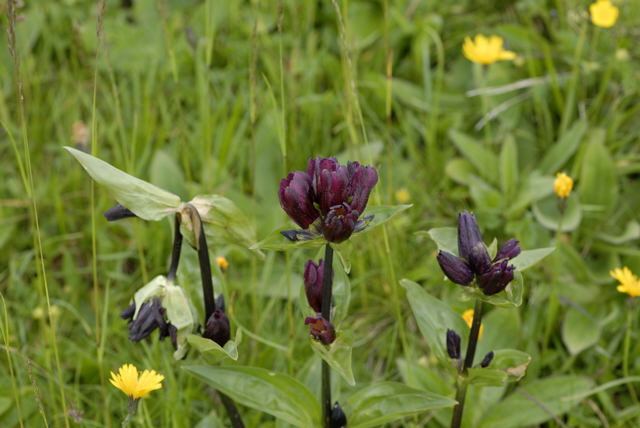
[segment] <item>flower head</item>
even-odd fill
[[[404,188],[399,188],[395,193],[395,198],[397,202],[402,204],[406,203],[410,200],[410,196],[411,196],[409,192],[406,188],[402,187]]]
[[[315,340],[319,341],[325,345],[332,344],[336,337],[335,330],[333,324],[328,321],[322,317],[313,318],[308,316],[305,320],[305,325],[310,325],[310,334]]]
[[[466,211],[459,214],[458,223],[458,256],[444,251],[439,251],[437,258],[439,265],[447,277],[452,281],[461,285],[469,285],[475,277],[477,284],[482,290],[485,295],[493,295],[505,289],[508,284],[514,277],[514,266],[507,263],[521,252],[517,239],[507,241],[491,261],[488,251],[482,240],[481,234],[474,215]]]
[[[282,208],[299,226],[306,230],[313,225],[313,229],[322,234],[327,241],[338,243],[348,239],[352,233],[360,230],[366,226],[365,219],[359,220],[367,204],[370,193],[379,178],[374,168],[361,165],[357,162],[348,162],[346,166],[340,165],[335,158],[315,158],[309,160],[307,171],[294,171],[280,182],[279,197]],[[295,240],[302,236],[308,238],[313,236],[310,232],[285,231],[282,235]]]
[[[491,64],[500,60],[512,60],[517,56],[514,52],[503,49],[503,38],[494,35],[488,38],[478,33],[473,41],[470,37],[466,37],[463,46],[463,52],[466,58],[473,62],[485,65]]]
[[[305,290],[308,302],[312,309],[317,313],[321,312],[323,283],[324,279],[324,261],[321,259],[317,265],[310,259],[305,266],[304,277]]]
[[[118,374],[111,372],[111,377],[110,381],[114,386],[133,399],[138,399],[147,396],[151,391],[159,389],[163,386],[161,383],[164,378],[164,376],[155,372],[154,370],[144,370],[139,377],[137,368],[131,364],[125,364],[118,369]]]
[[[628,267],[623,267],[622,269],[618,268],[610,271],[610,275],[621,283],[617,286],[617,291],[623,293],[627,293],[629,296],[636,297],[640,296],[640,279],[635,275],[632,272]]]
[[[129,319],[129,337],[132,342],[137,342],[149,336],[154,330],[159,329],[161,340],[168,336],[172,336],[171,324],[165,321],[165,316],[166,310],[162,307],[160,298],[155,297],[145,302],[141,305],[137,315],[134,320],[135,308],[135,302],[120,313],[121,319]]]
[[[224,311],[218,309],[213,312],[207,320],[203,336],[205,338],[211,339],[219,345],[224,346],[230,339],[230,322]]]
[[[471,328],[473,320],[474,314],[474,309],[469,309],[464,311],[461,315],[461,316],[470,329]],[[481,324],[479,331],[478,338],[479,340],[482,336],[484,326]]]
[[[573,179],[569,176],[562,172],[556,173],[556,178],[554,181],[554,190],[558,197],[563,198],[563,199],[567,197],[571,194],[573,187]]]
[[[228,269],[229,265],[229,261],[223,256],[217,256],[215,260],[219,268],[224,272]]]
[[[619,15],[619,9],[608,0],[598,0],[591,4],[589,8],[592,23],[598,27],[609,28],[615,24]]]

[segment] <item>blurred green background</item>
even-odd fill
[[[454,376],[437,360],[419,332],[399,280],[408,277],[461,312],[473,306],[442,274],[435,259],[436,245],[423,233],[432,227],[455,226],[458,211],[475,211],[487,242],[517,237],[524,249],[557,245],[555,253],[525,275],[525,300],[519,309],[495,309],[487,315],[479,352],[505,347],[526,350],[533,358],[525,378],[515,386],[472,390],[466,416],[469,426],[638,426],[640,405],[628,382],[606,383],[638,374],[638,303],[617,291],[609,270],[625,265],[640,274],[640,208],[639,1],[619,1],[620,18],[610,30],[592,25],[586,1],[272,1],[129,0],[105,2],[60,0],[17,3],[13,44],[6,2],[1,3],[0,98],[0,253],[1,331],[0,426],[119,426],[126,408],[126,398],[108,383],[109,372],[128,362],[165,374],[164,387],[145,401],[137,421],[146,426],[225,426],[226,417],[214,393],[178,367],[168,343],[153,339],[132,345],[119,312],[127,306],[135,290],[168,268],[172,237],[171,222],[147,223],[133,219],[108,224],[100,214],[115,203],[61,147],[71,145],[92,153],[123,170],[186,198],[215,192],[234,200],[255,222],[260,239],[289,222],[277,202],[278,181],[291,171],[305,168],[308,157],[336,155],[376,166],[381,177],[369,205],[411,203],[413,207],[382,228],[351,240],[351,299],[346,324],[353,330],[355,388],[338,381],[334,396],[341,401],[371,381],[391,380],[453,396]],[[299,300],[305,260],[320,257],[315,251],[265,252],[265,258],[235,246],[216,246],[210,253],[230,260],[228,274],[214,273],[229,295],[233,329],[243,329],[239,362],[293,375],[319,392],[319,361],[309,348]],[[462,54],[462,41],[479,33],[500,35],[518,58],[484,67],[469,62]],[[199,292],[196,254],[186,249],[178,278],[196,299]],[[553,190],[553,175],[561,170],[573,177],[576,183],[563,217]],[[448,426],[447,410],[410,418],[393,426]],[[267,415],[241,407],[248,426],[285,426]]]

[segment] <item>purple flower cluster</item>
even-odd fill
[[[282,233],[291,240],[314,239],[314,232],[322,234],[328,242],[338,243],[348,239],[352,233],[362,230],[366,225],[368,219],[359,219],[367,204],[370,193],[378,179],[377,171],[372,167],[364,166],[357,162],[348,162],[346,166],[340,165],[336,158],[315,158],[309,160],[307,171],[294,171],[280,182],[279,197],[282,208],[305,232],[289,231]]]

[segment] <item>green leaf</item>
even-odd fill
[[[589,378],[577,376],[560,376],[536,381],[519,388],[502,401],[492,406],[485,411],[478,428],[490,428],[494,427],[507,428],[513,428],[525,426],[535,426],[562,414],[568,411],[581,401],[579,395],[589,390],[594,382]]]
[[[446,348],[446,333],[447,329],[452,329],[462,336],[462,332],[468,332],[469,329],[459,313],[455,312],[445,303],[427,293],[419,284],[403,278],[400,282],[407,292],[407,297],[419,328],[427,343],[431,349],[437,356],[443,360],[448,361],[449,357]]]
[[[64,148],[73,155],[93,179],[98,183],[106,187],[119,204],[123,205],[139,217],[146,220],[159,220],[178,211],[180,204],[180,198],[175,195],[138,178],[132,176],[91,155],[70,147]]]
[[[555,247],[547,247],[530,250],[526,250],[522,251],[519,255],[510,261],[510,264],[515,265],[516,271],[521,272],[531,267],[553,252],[555,249]]]
[[[597,219],[603,219],[612,211],[617,195],[617,187],[615,167],[611,156],[604,143],[605,133],[604,129],[595,129],[592,133],[587,144],[582,164],[578,189],[580,196],[580,201],[591,209],[590,216]]]
[[[588,125],[585,120],[579,120],[567,131],[561,137],[556,143],[552,145],[550,150],[548,150],[539,166],[540,171],[546,174],[554,174],[559,171],[568,159],[574,154],[583,138]]]
[[[505,140],[503,144],[499,159],[500,165],[500,185],[503,192],[510,200],[515,191],[519,179],[518,175],[518,154],[517,147],[513,138],[510,134]]]
[[[640,238],[640,225],[637,221],[633,220],[628,222],[625,229],[621,234],[617,235],[610,234],[602,232],[597,235],[598,238],[608,243],[615,245],[620,245],[632,240]]]
[[[342,377],[349,385],[354,386],[355,382],[352,370],[352,339],[350,335],[345,332],[338,331],[336,339],[331,345],[327,346],[309,337],[310,344],[313,350],[317,355],[329,364],[335,371],[339,373]]]
[[[562,328],[562,338],[570,353],[574,355],[591,346],[597,343],[600,337],[600,325],[589,315],[571,306],[567,311]]]
[[[402,205],[378,205],[367,208],[362,216],[365,217],[373,215],[373,218],[364,230],[353,235],[354,236],[358,236],[367,232],[387,222],[400,213],[412,207],[412,204],[406,204]]]
[[[454,158],[448,162],[445,168],[445,172],[451,179],[460,184],[468,185],[475,179],[480,179],[476,174],[473,165],[465,159],[459,158]]]
[[[516,218],[521,215],[524,210],[532,203],[552,193],[553,191],[553,178],[546,176],[537,175],[534,171],[520,187],[517,193],[515,200],[508,209],[506,214],[508,219]]]
[[[189,203],[195,206],[204,224],[208,244],[229,244],[241,246],[247,248],[253,248],[256,241],[256,226],[233,201],[220,195],[200,195],[193,198]],[[193,246],[195,246],[193,226],[189,215],[181,215],[181,231],[186,240]]]
[[[467,135],[451,129],[449,136],[456,146],[468,161],[474,165],[479,175],[494,184],[498,184],[498,160],[496,155],[477,141]]]
[[[458,256],[457,228],[451,227],[441,227],[439,228],[433,228],[428,231],[428,234],[431,238],[436,244],[439,250],[445,251]]]
[[[533,213],[540,224],[549,229],[556,231],[560,229],[563,231],[571,231],[576,229],[580,224],[582,217],[582,209],[577,199],[577,195],[574,194],[565,199],[561,200],[555,194],[534,203],[533,208]],[[561,208],[561,204],[564,204],[564,212]]]
[[[522,300],[524,292],[523,278],[521,273],[516,270],[514,278],[507,286],[504,290],[496,294],[488,296],[484,294],[480,288],[472,286],[466,287],[463,288],[463,292],[470,298],[476,298],[495,306],[505,308],[518,307],[522,304]]]
[[[270,371],[262,368],[242,366],[183,366],[184,369],[223,393],[229,396],[238,403],[269,414],[295,426],[304,427],[320,426],[320,404],[311,391],[296,379],[287,375]]]
[[[494,356],[488,368],[468,368],[469,375],[467,380],[470,384],[486,386],[502,386],[509,382],[518,381],[526,374],[526,370],[531,361],[531,356],[524,352],[510,349],[494,350]]]
[[[185,179],[174,157],[171,156],[163,150],[156,150],[152,159],[150,167],[150,181],[155,185],[178,195],[182,198],[186,198],[188,194],[185,185]]]
[[[377,382],[366,387],[349,397],[345,404],[345,411],[348,415],[350,428],[365,428],[382,426],[386,423],[405,417],[438,409],[455,406],[456,401],[450,398],[429,392],[409,387],[403,384],[394,382]]]
[[[186,335],[187,342],[202,355],[205,360],[210,364],[216,364],[228,358],[236,362],[238,358],[237,341],[230,340],[222,347],[212,340],[193,334]]]

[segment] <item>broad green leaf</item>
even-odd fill
[[[454,406],[456,401],[448,397],[409,387],[403,384],[394,382],[377,382],[362,389],[348,398],[345,404],[345,412],[348,416],[349,428],[358,428],[380,427],[387,423],[401,418],[434,410]]]
[[[567,131],[563,135],[556,143],[552,145],[550,150],[548,150],[539,166],[540,171],[545,174],[554,174],[560,170],[565,163],[575,152],[579,146],[580,142],[583,141],[583,137],[587,128],[587,123],[583,120],[579,120]]]
[[[443,250],[455,255],[459,255],[458,254],[457,229],[453,227],[442,227],[438,228],[433,228],[428,231],[428,234],[431,238],[436,244],[439,250]]]
[[[447,329],[452,329],[462,336],[468,333],[468,327],[460,315],[452,310],[449,305],[430,295],[419,284],[403,278],[400,282],[407,292],[407,297],[419,328],[427,343],[431,349],[437,356],[443,360],[448,361],[449,357],[446,350],[446,333]]]
[[[123,205],[139,217],[146,220],[159,220],[178,211],[180,204],[180,197],[126,173],[97,158],[71,147],[64,148],[73,155],[93,179],[98,183],[106,187],[119,204]]]
[[[403,205],[378,205],[366,208],[362,217],[365,217],[373,215],[373,218],[364,230],[353,235],[353,237],[367,232],[387,222],[400,213],[412,207],[412,204],[405,204]]]
[[[620,245],[632,240],[640,238],[640,224],[634,220],[627,223],[625,230],[621,234],[617,235],[613,235],[608,233],[600,233],[596,236],[600,239],[608,243],[615,245]]]
[[[352,370],[352,340],[350,335],[345,332],[338,331],[335,340],[331,345],[327,346],[309,337],[310,344],[313,350],[317,355],[329,364],[349,385],[354,386],[356,382],[355,381]]]
[[[472,181],[469,185],[470,196],[471,196],[479,210],[500,211],[505,199],[502,194],[492,186],[483,181],[479,180],[477,181]]]
[[[527,269],[539,262],[554,251],[556,247],[546,247],[530,250],[526,250],[522,251],[519,255],[510,261],[510,264],[514,265],[517,272],[522,272]]]
[[[509,206],[506,214],[508,219],[515,218],[521,215],[524,210],[532,203],[552,193],[553,191],[553,183],[554,179],[551,177],[538,175],[534,171],[528,178],[518,189],[514,202]]]
[[[445,168],[445,172],[451,179],[460,184],[466,185],[470,184],[472,180],[476,179],[481,180],[476,174],[473,166],[470,162],[465,159],[459,158],[454,158],[448,162]]]
[[[479,175],[489,181],[490,183],[497,184],[498,180],[498,160],[496,155],[488,149],[481,143],[475,140],[467,135],[454,130],[449,131],[450,138],[467,160],[474,165]]]
[[[236,362],[238,357],[237,342],[230,340],[222,347],[212,340],[193,334],[186,335],[187,342],[202,355],[205,360],[210,364],[216,364],[226,359],[230,359]]]
[[[560,229],[562,231],[571,231],[576,229],[580,224],[582,217],[582,209],[575,194],[565,199],[561,200],[555,194],[536,202],[533,206],[533,213],[540,224],[549,229],[556,231]],[[564,204],[564,208],[560,207]]]
[[[253,248],[256,240],[256,230],[255,225],[233,201],[225,197],[213,194],[215,195],[200,195],[193,198],[190,202],[197,210],[203,222],[207,239],[209,244],[232,244],[247,248]],[[189,215],[181,215],[181,231],[186,240],[194,247],[194,229]]]
[[[480,288],[471,286],[465,287],[463,288],[463,292],[470,298],[477,298],[483,301],[499,307],[507,308],[514,307],[518,307],[522,304],[522,300],[524,292],[523,278],[521,273],[516,270],[514,278],[507,286],[504,290],[496,294],[488,296],[484,294]]]
[[[592,208],[589,217],[601,219],[605,218],[612,210],[617,196],[617,187],[615,167],[610,154],[604,143],[605,133],[604,129],[597,129],[592,131],[585,152],[581,169],[580,178],[578,188],[581,203]]]
[[[186,189],[184,177],[175,159],[163,150],[156,150],[152,159],[150,167],[150,181],[155,185],[176,194],[182,198],[187,198],[188,194]]]
[[[591,346],[597,343],[600,337],[600,325],[589,315],[571,306],[567,311],[562,328],[562,338],[570,353],[574,355]]]
[[[503,193],[511,200],[511,197],[514,193],[519,180],[518,167],[518,155],[517,146],[512,136],[510,134],[505,140],[502,147],[499,160],[500,164],[500,185]]]
[[[238,403],[269,414],[295,426],[302,427],[309,427],[320,426],[320,405],[316,397],[304,385],[294,378],[285,374],[277,373],[259,367],[237,366],[182,366],[187,371],[230,397]]]
[[[334,309],[332,317],[332,322],[337,326],[347,316],[351,295],[351,286],[349,277],[346,273],[340,258],[334,258],[333,268],[334,274],[332,291],[334,303]]]
[[[487,368],[476,367],[468,369],[469,376],[467,380],[470,384],[488,386],[500,386],[509,382],[518,381],[525,375],[527,367],[531,361],[531,356],[524,352],[511,349],[503,349],[494,351],[494,357]],[[475,360],[480,361],[485,357],[481,355]]]
[[[495,427],[506,428],[513,428],[527,426],[534,426],[561,415],[579,403],[581,399],[579,395],[590,390],[594,382],[589,378],[577,376],[561,376],[536,381],[518,388],[504,400],[491,407],[485,412],[478,428],[491,428]]]

